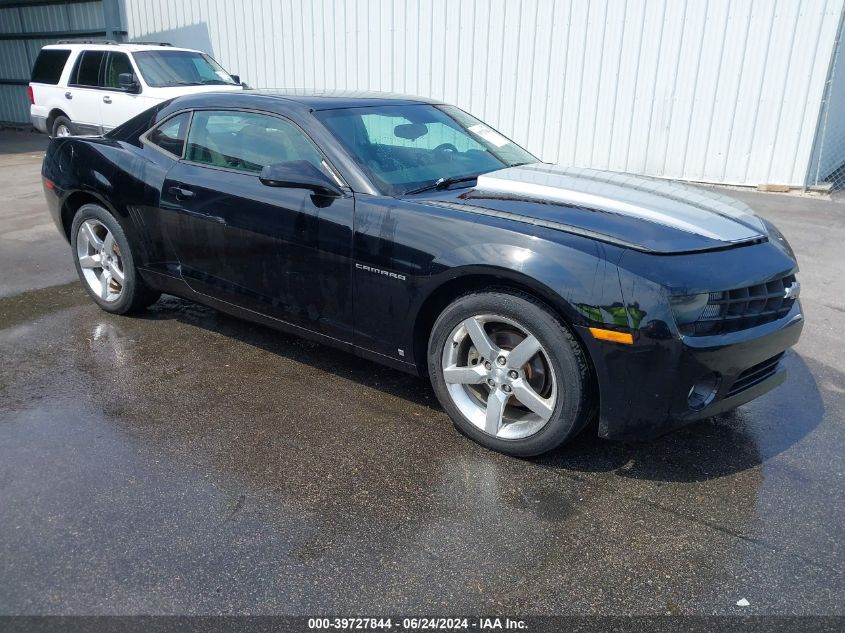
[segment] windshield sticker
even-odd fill
[[[479,123],[468,128],[469,131],[497,147],[502,147],[510,142],[503,136],[494,130],[483,124]]]

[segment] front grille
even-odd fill
[[[791,274],[779,279],[747,287],[725,291],[711,292],[707,306],[701,316],[693,325],[693,335],[712,335],[738,331],[780,319],[787,315],[793,306],[795,298],[785,298],[786,290],[795,280],[795,275]]]
[[[782,352],[774,356],[743,371],[737,378],[733,384],[726,397],[730,397],[756,385],[772,376],[776,372],[779,362],[785,353]]]

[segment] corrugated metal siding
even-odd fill
[[[18,8],[4,8],[0,7],[0,32],[7,33],[17,33],[21,32],[21,22]]]
[[[54,5],[23,7],[20,9],[23,29],[24,32],[63,31],[69,30],[69,25],[65,5]]]
[[[103,7],[100,2],[87,2],[85,3],[72,3],[65,5],[67,13],[67,19],[70,30],[106,30]]]
[[[21,113],[25,113],[26,118],[23,122],[29,122],[29,102],[26,90],[14,85],[0,85],[0,121],[16,122],[20,120]]]
[[[34,2],[31,6],[0,7],[0,34],[21,34],[21,39],[0,39],[0,80],[28,81],[33,63],[41,47],[64,37],[67,31],[105,31],[103,6],[101,1],[87,1],[40,5]],[[30,119],[26,85],[7,85],[0,85],[0,122],[28,123]],[[25,35],[55,32],[54,37],[33,39]]]
[[[825,79],[844,0],[432,0],[397,2],[389,0],[252,1],[200,0],[180,4],[165,0],[133,0],[125,6],[130,39],[165,39],[190,48],[201,44],[226,67],[254,86],[385,90],[429,96],[451,102],[477,115],[547,161],[628,171],[689,180],[752,185],[764,182],[803,185],[811,155]]]

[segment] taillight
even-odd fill
[[[28,87],[28,94],[30,103],[34,105],[35,104],[33,88],[30,84]]]

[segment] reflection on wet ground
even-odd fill
[[[599,441],[586,432],[570,446],[535,460],[519,460],[488,452],[456,433],[425,381],[168,296],[140,318],[113,317],[97,310],[73,284],[0,299],[0,552],[0,611],[39,613],[283,612],[308,614],[374,610],[381,612],[648,613],[737,613],[741,597],[752,603],[740,613],[840,613],[845,596],[843,577],[843,391],[828,386],[845,384],[841,371],[793,353],[787,360],[791,378],[784,387],[732,414],[691,426],[649,443],[629,445]]]

